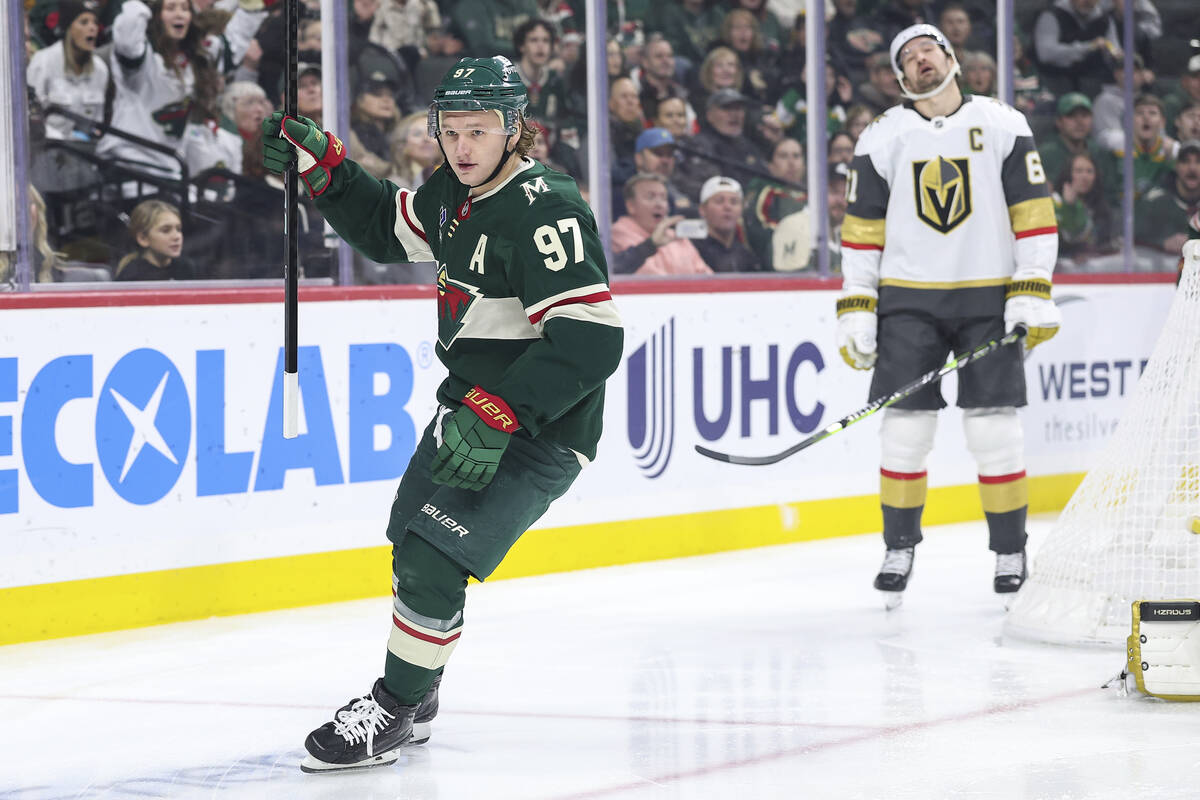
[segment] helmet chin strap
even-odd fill
[[[906,81],[902,76],[899,81],[902,93],[906,97],[911,100],[916,101],[928,99],[942,92],[961,72],[958,62],[954,59],[952,68],[948,72],[947,76],[943,80],[937,87],[929,91],[917,94],[910,91],[906,85]]]

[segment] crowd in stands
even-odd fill
[[[442,163],[440,147],[427,133],[425,108],[440,77],[460,56],[502,54],[513,60],[529,88],[531,117],[539,134],[533,156],[574,177],[586,194],[598,179],[611,183],[613,274],[690,275],[723,272],[814,273],[816,261],[806,175],[807,101],[803,0],[609,0],[607,42],[609,157],[605,175],[587,175],[587,95],[583,0],[347,0],[351,130],[340,132],[352,157],[378,178],[415,189]],[[279,0],[26,0],[27,70],[37,280],[141,280],[279,277],[283,260],[282,183],[261,165],[261,120],[282,106],[285,25]],[[1193,0],[1017,0],[1014,75],[1015,103],[1032,123],[1058,214],[1061,271],[1122,271],[1122,158],[1133,148],[1136,240],[1141,268],[1168,268],[1200,221],[1200,27]],[[903,100],[886,48],[897,31],[917,22],[937,23],[955,49],[966,95],[995,96],[998,80],[993,0],[826,0],[827,197],[832,269],[837,270],[847,168],[858,137],[876,115]],[[322,123],[320,2],[300,0],[298,112]],[[301,200],[301,272],[311,278],[337,274],[319,212]],[[1134,136],[1124,141],[1123,2],[1135,3]],[[357,282],[422,281],[427,275],[357,258]]]

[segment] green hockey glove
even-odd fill
[[[435,483],[477,491],[488,485],[495,475],[501,458],[510,441],[512,433],[519,428],[515,413],[501,398],[490,394],[476,386],[467,393],[460,408],[446,419],[443,425],[440,445],[431,465],[432,478]]]
[[[293,163],[298,164],[298,170],[310,196],[314,197],[322,193],[330,182],[332,168],[340,164],[345,157],[345,147],[337,137],[328,132],[322,132],[315,122],[304,117],[285,117],[282,112],[275,112],[262,123],[264,167],[273,172],[282,173]]]

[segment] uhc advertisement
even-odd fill
[[[300,329],[301,436],[289,441],[281,437],[280,310],[274,303],[4,310],[0,345],[0,588],[381,545],[392,494],[420,431],[434,412],[434,390],[443,374],[432,350],[433,300],[396,299],[304,303]],[[713,294],[617,294],[627,336],[622,370],[609,382],[604,435],[598,458],[538,527],[564,527],[870,494],[877,488],[877,419],[870,419],[793,458],[771,467],[737,467],[701,458],[692,446],[753,455],[777,452],[866,403],[869,375],[848,369],[836,352],[832,292],[777,291]],[[1065,317],[1064,331],[1027,360],[1029,406],[1024,413],[1030,475],[1082,472],[1113,430],[1157,336],[1171,299],[1173,285],[1062,286],[1055,292]],[[976,479],[955,409],[943,413],[929,470],[931,486],[970,484]],[[953,406],[955,382],[948,378],[942,391]]]

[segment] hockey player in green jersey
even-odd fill
[[[607,267],[592,215],[572,179],[526,157],[535,136],[525,117],[527,91],[511,62],[500,56],[459,60],[438,85],[429,114],[429,129],[446,155],[445,163],[415,192],[375,179],[348,158],[340,140],[308,120],[274,115],[264,123],[264,161],[275,172],[295,163],[314,202],[339,235],[365,256],[378,262],[435,261],[437,265],[437,354],[450,373],[438,389],[439,411],[423,433],[397,491],[386,533],[393,546],[393,621],[383,674],[368,694],[352,700],[305,740],[307,772],[363,768],[394,763],[401,748],[428,740],[443,669],[462,631],[467,578],[487,579],[520,535],[570,486],[584,464],[594,458],[600,433],[605,380],[618,367],[624,334],[609,292]]]

